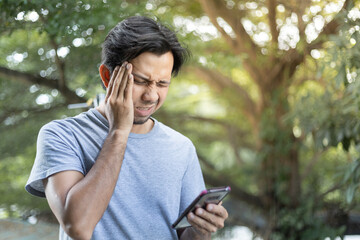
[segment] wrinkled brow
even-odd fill
[[[132,73],[134,76],[148,82],[152,82],[155,80],[150,80],[150,79],[139,75],[135,73]],[[170,84],[170,81],[168,80],[160,80],[159,83]]]

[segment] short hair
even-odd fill
[[[189,51],[180,44],[174,32],[164,25],[155,21],[150,18],[142,16],[132,16],[118,23],[108,34],[102,46],[102,62],[110,71],[111,74],[117,65],[121,65],[126,61],[130,61],[145,52],[150,52],[159,55],[161,55],[170,51],[172,52],[174,59],[174,63],[171,75],[176,76],[183,64],[190,55]]]

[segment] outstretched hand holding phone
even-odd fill
[[[220,188],[216,188],[204,190],[200,194],[187,208],[174,223],[172,227],[178,230],[181,235],[181,239],[192,239],[196,237],[203,238],[200,236],[210,237],[211,233],[216,231],[224,227],[224,222],[227,218],[228,214],[226,210],[222,205],[222,201],[227,195],[231,191],[230,187],[222,187]]]

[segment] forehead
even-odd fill
[[[159,78],[164,79],[162,78],[170,79],[171,77],[174,61],[173,54],[170,52],[165,53],[160,55],[148,52],[144,52],[137,57],[133,59],[130,61],[133,65],[134,73],[140,73],[152,78]]]

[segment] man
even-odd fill
[[[26,188],[31,193],[38,196],[46,196],[49,205],[60,224],[60,239],[148,239],[210,239],[211,233],[223,227],[228,214],[224,207],[212,204],[187,216],[192,227],[176,231],[172,229],[171,225],[181,213],[205,187],[201,171],[194,147],[189,139],[159,122],[150,116],[164,104],[172,76],[177,74],[186,56],[186,50],[182,48],[173,32],[149,18],[137,16],[126,19],[110,31],[103,45],[103,53],[100,74],[102,81],[107,90],[105,101],[98,107],[74,117],[53,121],[42,128],[39,133],[37,147],[37,155]]]

